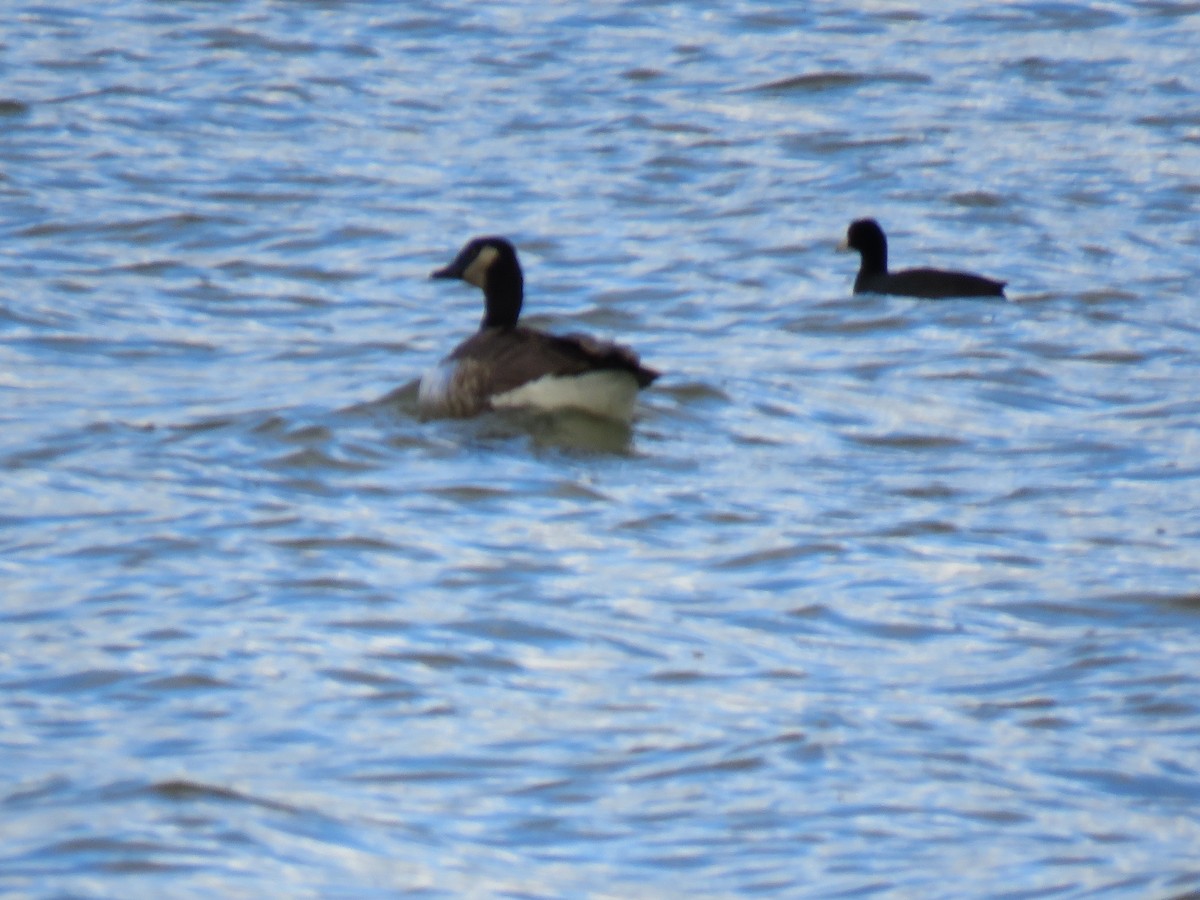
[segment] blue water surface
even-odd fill
[[[0,19],[0,894],[27,897],[749,896],[1187,897],[1200,888],[1200,83],[1200,10],[1185,2],[711,3],[15,2]],[[478,291],[426,277],[479,233],[507,234],[522,253],[530,325],[622,340],[662,372],[629,431],[578,416],[420,420],[415,380],[479,323]],[[850,220],[874,215],[890,234],[892,264],[965,268],[1008,281],[1009,300],[932,302],[850,293],[858,259],[834,251]]]

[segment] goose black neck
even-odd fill
[[[485,301],[485,314],[480,328],[499,328],[510,329],[516,327],[523,303],[523,276],[515,257],[509,258],[501,256],[493,263],[488,272],[484,289]]]

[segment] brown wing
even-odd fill
[[[583,372],[598,369],[615,369],[628,371],[634,376],[641,388],[648,387],[661,373],[641,365],[639,357],[631,348],[611,342],[601,340],[582,334],[568,334],[559,337],[544,335],[559,346],[562,352],[569,355],[580,354],[584,365]]]
[[[640,387],[647,387],[660,374],[641,365],[635,353],[626,347],[581,335],[555,336],[519,327],[514,329],[485,329],[464,341],[450,356],[475,378],[479,378],[487,395],[503,393],[545,376],[570,376],[598,370],[612,369],[628,371],[637,381]]]

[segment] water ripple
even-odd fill
[[[945,12],[825,3],[821,8],[495,5],[473,8],[251,3],[215,20],[196,6],[20,4],[8,18],[0,155],[0,388],[6,401],[0,453],[4,777],[0,781],[0,892],[22,895],[585,895],[895,894],[931,897],[1110,893],[1167,897],[1195,891],[1196,697],[1196,370],[1197,29],[1194,3],[965,5]],[[626,340],[663,372],[628,430],[576,416],[422,421],[416,379],[479,322],[479,292],[427,279],[471,233],[508,233],[522,249],[530,324]],[[892,264],[970,268],[1010,280],[1010,303],[929,302],[850,293],[857,259],[832,252],[848,222],[876,215],[892,237]]]

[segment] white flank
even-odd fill
[[[502,394],[495,395],[490,399],[496,409],[521,407],[549,410],[575,409],[594,415],[627,423],[631,421],[638,388],[636,380],[630,373],[620,370],[599,370],[580,375],[564,377],[546,376]]]
[[[444,361],[438,365],[430,369],[422,376],[418,391],[418,407],[424,415],[439,415],[449,407],[451,386],[456,367],[453,362]]]

